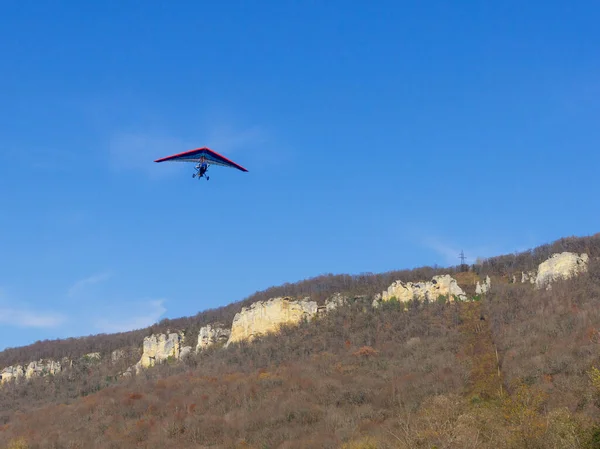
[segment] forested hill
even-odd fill
[[[201,311],[197,315],[175,319],[165,319],[147,328],[126,332],[111,334],[101,334],[74,338],[38,341],[30,345],[14,348],[8,348],[0,353],[0,368],[18,363],[26,363],[34,360],[67,358],[72,360],[94,352],[107,354],[118,349],[139,347],[145,336],[167,332],[167,330],[181,329],[196,335],[201,327],[214,322],[220,322],[229,328],[236,313],[246,306],[275,297],[288,296],[294,298],[308,297],[320,303],[335,293],[340,293],[350,296],[361,296],[370,298],[386,289],[396,280],[416,282],[431,279],[434,275],[447,274],[455,275],[466,270],[481,276],[489,275],[509,281],[512,275],[520,277],[521,273],[533,270],[552,254],[566,251],[578,253],[586,253],[591,257],[600,257],[600,232],[591,236],[562,238],[556,241],[520,253],[501,255],[477,261],[469,266],[432,267],[428,266],[411,269],[389,271],[384,273],[338,274],[326,274],[292,283],[271,287],[255,293],[240,301],[229,304],[223,307]],[[473,283],[463,282],[461,286],[467,291],[473,291]],[[461,276],[456,278],[461,285]]]
[[[329,275],[263,291],[245,299],[247,304],[277,296],[325,298],[333,292],[347,292],[348,303],[251,341],[243,340],[227,346],[215,344],[180,360],[172,359],[124,377],[117,374],[130,362],[90,357],[56,374],[5,382],[0,387],[0,446],[14,449],[101,448],[242,448],[405,449],[426,448],[469,449],[600,449],[600,234],[589,237],[563,239],[528,252],[491,258],[474,265],[441,269],[429,267],[376,275],[346,276]],[[477,279],[491,277],[491,288],[481,295],[469,293],[452,301],[442,295],[425,300],[372,300],[396,279],[422,281],[447,272],[467,289]],[[240,303],[199,316],[161,324],[140,334],[211,322],[241,308]],[[585,262],[573,277],[556,277],[543,289],[538,282],[546,267],[561,268],[573,261]],[[521,275],[537,269],[535,283]],[[109,335],[97,338],[130,338]]]

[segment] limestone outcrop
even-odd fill
[[[18,380],[25,377],[25,371],[22,365],[17,365],[15,366],[10,366],[3,369],[0,373],[0,383],[4,384],[5,383],[14,380]]]
[[[435,301],[441,296],[449,296],[451,301],[455,297],[463,300],[467,298],[465,292],[461,289],[456,280],[449,275],[441,275],[439,276],[434,276],[431,281],[414,283],[410,282],[396,281],[385,291],[375,297],[375,302],[384,301],[388,301],[394,297],[401,302],[406,302],[415,298],[421,300],[427,299],[431,301]]]
[[[47,375],[56,375],[62,371],[61,361],[47,360],[42,359],[37,361],[33,361],[26,365],[16,365],[7,367],[0,371],[0,383],[5,383],[13,380],[30,379],[34,377],[39,377]],[[65,364],[70,364],[69,360],[65,358],[62,363]]]
[[[279,297],[264,301],[260,301],[253,304],[249,307],[244,307],[240,312],[235,315],[232,326],[231,333],[226,345],[244,340],[251,340],[258,336],[277,331],[280,326],[284,324],[294,324],[298,323],[303,319],[312,319],[317,313],[318,308],[317,302],[306,299],[297,301],[287,297]]]
[[[534,284],[536,279],[537,274],[535,270],[534,270],[526,272],[522,272],[521,277],[521,283],[525,283],[528,282],[532,284]]]
[[[348,303],[348,298],[338,293],[329,298],[320,306],[309,298],[299,300],[288,297],[280,297],[258,302],[243,308],[235,316],[230,330],[222,323],[210,323],[199,330],[196,346],[184,345],[186,339],[183,332],[168,332],[164,334],[154,334],[144,338],[141,357],[137,363],[126,370],[122,375],[129,376],[141,370],[169,360],[177,361],[196,352],[200,352],[214,345],[227,347],[232,343],[243,341],[251,341],[257,337],[278,331],[281,325],[299,324],[304,319],[311,320],[319,314],[325,314]],[[83,363],[91,365],[105,359],[114,364],[118,361],[128,366],[141,355],[139,349],[129,347],[102,354],[97,352],[89,353],[76,360],[63,359],[59,361],[51,360],[39,360],[25,364],[6,367],[0,371],[0,383],[40,376],[57,374],[75,364]],[[395,281],[384,291],[376,296],[372,304],[375,308],[382,302],[388,301],[394,298],[401,302],[406,302],[413,299],[435,301],[442,297],[465,300],[467,296],[454,277],[448,275],[433,276],[430,281],[414,282]],[[532,283],[538,288],[546,286],[559,279],[566,279],[588,270],[589,255],[564,252],[553,255],[535,270],[521,273],[521,283]],[[488,293],[491,287],[491,279],[487,275],[484,280],[476,281],[475,291],[477,295]],[[519,272],[511,274],[512,282],[517,283],[519,278]],[[369,308],[368,304],[363,304],[363,310]],[[356,303],[357,297],[352,297],[352,302]]]
[[[43,376],[49,374],[54,375],[60,372],[62,368],[60,362],[52,360],[40,360],[38,361],[34,361],[28,364],[27,368],[25,370],[25,377],[28,379],[34,377]]]
[[[183,359],[192,353],[192,347],[190,346],[185,346],[181,348],[180,353],[178,359],[182,360]]]
[[[94,362],[102,360],[100,359],[102,358],[100,353],[98,352],[93,352],[91,353],[85,354],[82,358],[83,361],[86,362]]]
[[[554,253],[550,258],[539,265],[535,281],[536,287],[540,288],[545,286],[548,287],[551,282],[560,279],[568,279],[580,273],[587,271],[587,266],[589,261],[589,257],[587,253],[578,254],[570,252]]]
[[[182,345],[184,337],[183,332],[174,332],[172,333],[153,335],[145,337],[143,343],[143,352],[141,358],[135,366],[136,371],[139,372],[141,368],[147,368],[166,361],[170,358],[178,360],[184,356],[181,355],[189,354],[191,347]]]
[[[486,276],[486,277],[485,281],[481,283],[477,280],[476,289],[476,294],[478,295],[487,293],[491,287],[491,280],[489,276]]]
[[[115,363],[119,360],[125,357],[125,351],[122,349],[118,349],[111,352],[111,362]]]
[[[205,326],[200,329],[196,348],[196,352],[199,352],[215,344],[226,344],[230,336],[231,332],[228,328],[227,330],[224,325],[220,323],[213,323]]]
[[[333,310],[346,304],[347,300],[348,299],[338,293],[336,293],[330,298],[326,300],[325,305],[325,312],[329,312]]]
[[[587,270],[589,259],[589,255],[585,253],[562,252],[553,254],[545,261],[539,264],[538,269],[521,272],[521,283],[529,283],[534,285],[538,288],[544,287],[551,288],[551,283],[560,279],[567,279]],[[518,279],[516,275],[512,275],[512,282],[516,283]]]

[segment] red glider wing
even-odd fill
[[[201,162],[203,159],[210,164],[214,165],[218,165],[226,167],[235,168],[244,172],[248,171],[247,169],[210,149],[205,147],[196,149],[176,154],[155,160],[154,162],[163,162],[167,161],[178,162]]]

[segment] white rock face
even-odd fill
[[[118,349],[111,352],[111,361],[114,363],[125,356],[125,351],[122,349]]]
[[[330,298],[326,300],[325,304],[325,308],[326,312],[329,312],[333,310],[346,304],[346,298],[340,294],[336,293]]]
[[[55,375],[61,371],[61,363],[57,361],[49,360],[40,360],[29,363],[25,371],[25,377],[28,379],[34,377],[43,376],[49,374]]]
[[[491,286],[491,279],[487,275],[486,278],[484,282],[480,284],[479,280],[476,285],[476,293],[477,295],[484,294],[488,292]]]
[[[401,281],[396,281],[384,292],[376,296],[375,301],[387,301],[394,297],[401,302],[406,302],[410,301],[414,298],[421,300],[427,299],[431,301],[436,301],[440,295],[448,295],[455,296],[461,299],[467,299],[466,295],[462,289],[458,285],[456,280],[449,275],[442,275],[440,276],[434,276],[431,281],[414,283],[411,282],[405,283]]]
[[[192,353],[192,347],[190,346],[185,346],[181,348],[179,356],[179,359],[182,359]]]
[[[536,279],[535,280],[536,287],[540,288],[545,286],[548,287],[551,282],[560,279],[568,279],[580,273],[587,271],[589,256],[585,253],[579,254],[568,252],[554,254],[547,260],[539,265]]]
[[[317,314],[318,308],[316,301],[309,301],[308,299],[297,301],[287,298],[280,297],[271,299],[265,302],[261,301],[254,303],[248,308],[244,307],[241,311],[235,315],[233,322],[230,336],[226,346],[234,342],[245,340],[251,340],[258,336],[277,331],[281,324],[294,324],[300,322],[303,318],[311,319]]]
[[[85,360],[90,361],[97,361],[101,360],[101,354],[98,352],[94,352],[92,353],[85,354],[82,358]]]
[[[225,344],[229,338],[231,333],[230,329],[226,329],[224,325],[220,323],[213,323],[203,327],[199,330],[198,340],[196,348],[196,352],[199,352],[215,344],[221,343]]]
[[[14,366],[10,366],[3,369],[0,373],[0,382],[3,384],[10,381],[14,380],[18,380],[25,377],[25,371],[22,365],[16,365]]]
[[[525,283],[528,282],[532,284],[534,284],[536,280],[536,275],[537,277],[536,271],[531,271],[527,272],[522,272],[521,281],[521,283]]]
[[[48,375],[55,375],[60,373],[64,367],[71,367],[73,362],[66,358],[62,358],[62,362],[49,359],[41,359],[37,361],[33,361],[26,365],[17,365],[4,368],[0,373],[0,383],[4,383],[13,380],[30,379],[34,377],[40,377]]]
[[[177,360],[181,358],[182,347],[181,344],[183,340],[183,333],[174,333],[153,335],[145,337],[143,343],[143,353],[141,359],[135,366],[136,371],[138,372],[143,368],[154,366],[155,364],[164,362],[171,357]]]

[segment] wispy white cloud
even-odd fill
[[[51,328],[60,326],[66,321],[66,317],[62,314],[51,312],[44,312],[38,311],[34,312],[29,310],[9,307],[4,307],[0,306],[0,321],[3,325],[19,327],[34,328]]]
[[[269,140],[268,134],[262,127],[256,126],[244,128],[238,128],[225,124],[216,124],[209,127],[202,127],[206,130],[200,133],[199,137],[192,139],[186,139],[165,133],[143,130],[132,132],[123,132],[113,135],[108,144],[109,157],[112,168],[116,170],[136,170],[154,178],[166,177],[178,172],[185,165],[176,163],[162,164],[153,163],[156,159],[192,149],[205,146],[212,148],[216,151],[227,155],[247,153],[254,154],[260,151],[264,151],[264,146]]]
[[[41,311],[38,307],[26,306],[23,302],[15,300],[12,295],[8,295],[5,289],[0,288],[0,325],[0,329],[8,327],[35,328],[54,328],[59,326],[66,322],[67,318],[64,314],[53,311]]]
[[[138,305],[137,308],[142,310],[143,313],[138,315],[128,316],[121,320],[109,319],[104,318],[97,320],[95,324],[98,329],[102,332],[108,333],[128,331],[147,327],[157,322],[159,319],[167,310],[163,304],[166,301],[163,299],[159,299],[155,300],[150,300]]]
[[[172,174],[179,168],[177,164],[156,164],[153,160],[172,154],[194,148],[193,144],[180,139],[164,135],[160,135],[150,132],[128,132],[114,135],[110,140],[108,148],[110,161],[112,168],[116,170],[135,170],[143,172],[152,177],[160,177]]]
[[[108,272],[104,272],[102,273],[98,273],[83,279],[77,281],[69,288],[67,293],[69,297],[74,296],[87,286],[100,283],[107,280],[112,277],[112,273]]]
[[[462,246],[452,243],[445,242],[436,237],[426,237],[420,240],[420,241],[423,246],[435,252],[441,256],[444,264],[449,265],[456,265],[460,264],[460,255],[462,251],[466,258],[465,263],[474,263],[477,258],[486,258],[495,255],[499,255],[501,253],[488,246],[478,246],[474,247],[466,246]]]
[[[452,264],[456,263],[460,251],[456,249],[456,247],[447,244],[439,241],[433,238],[427,238],[422,242],[424,246],[434,251],[443,257],[445,262]]]

